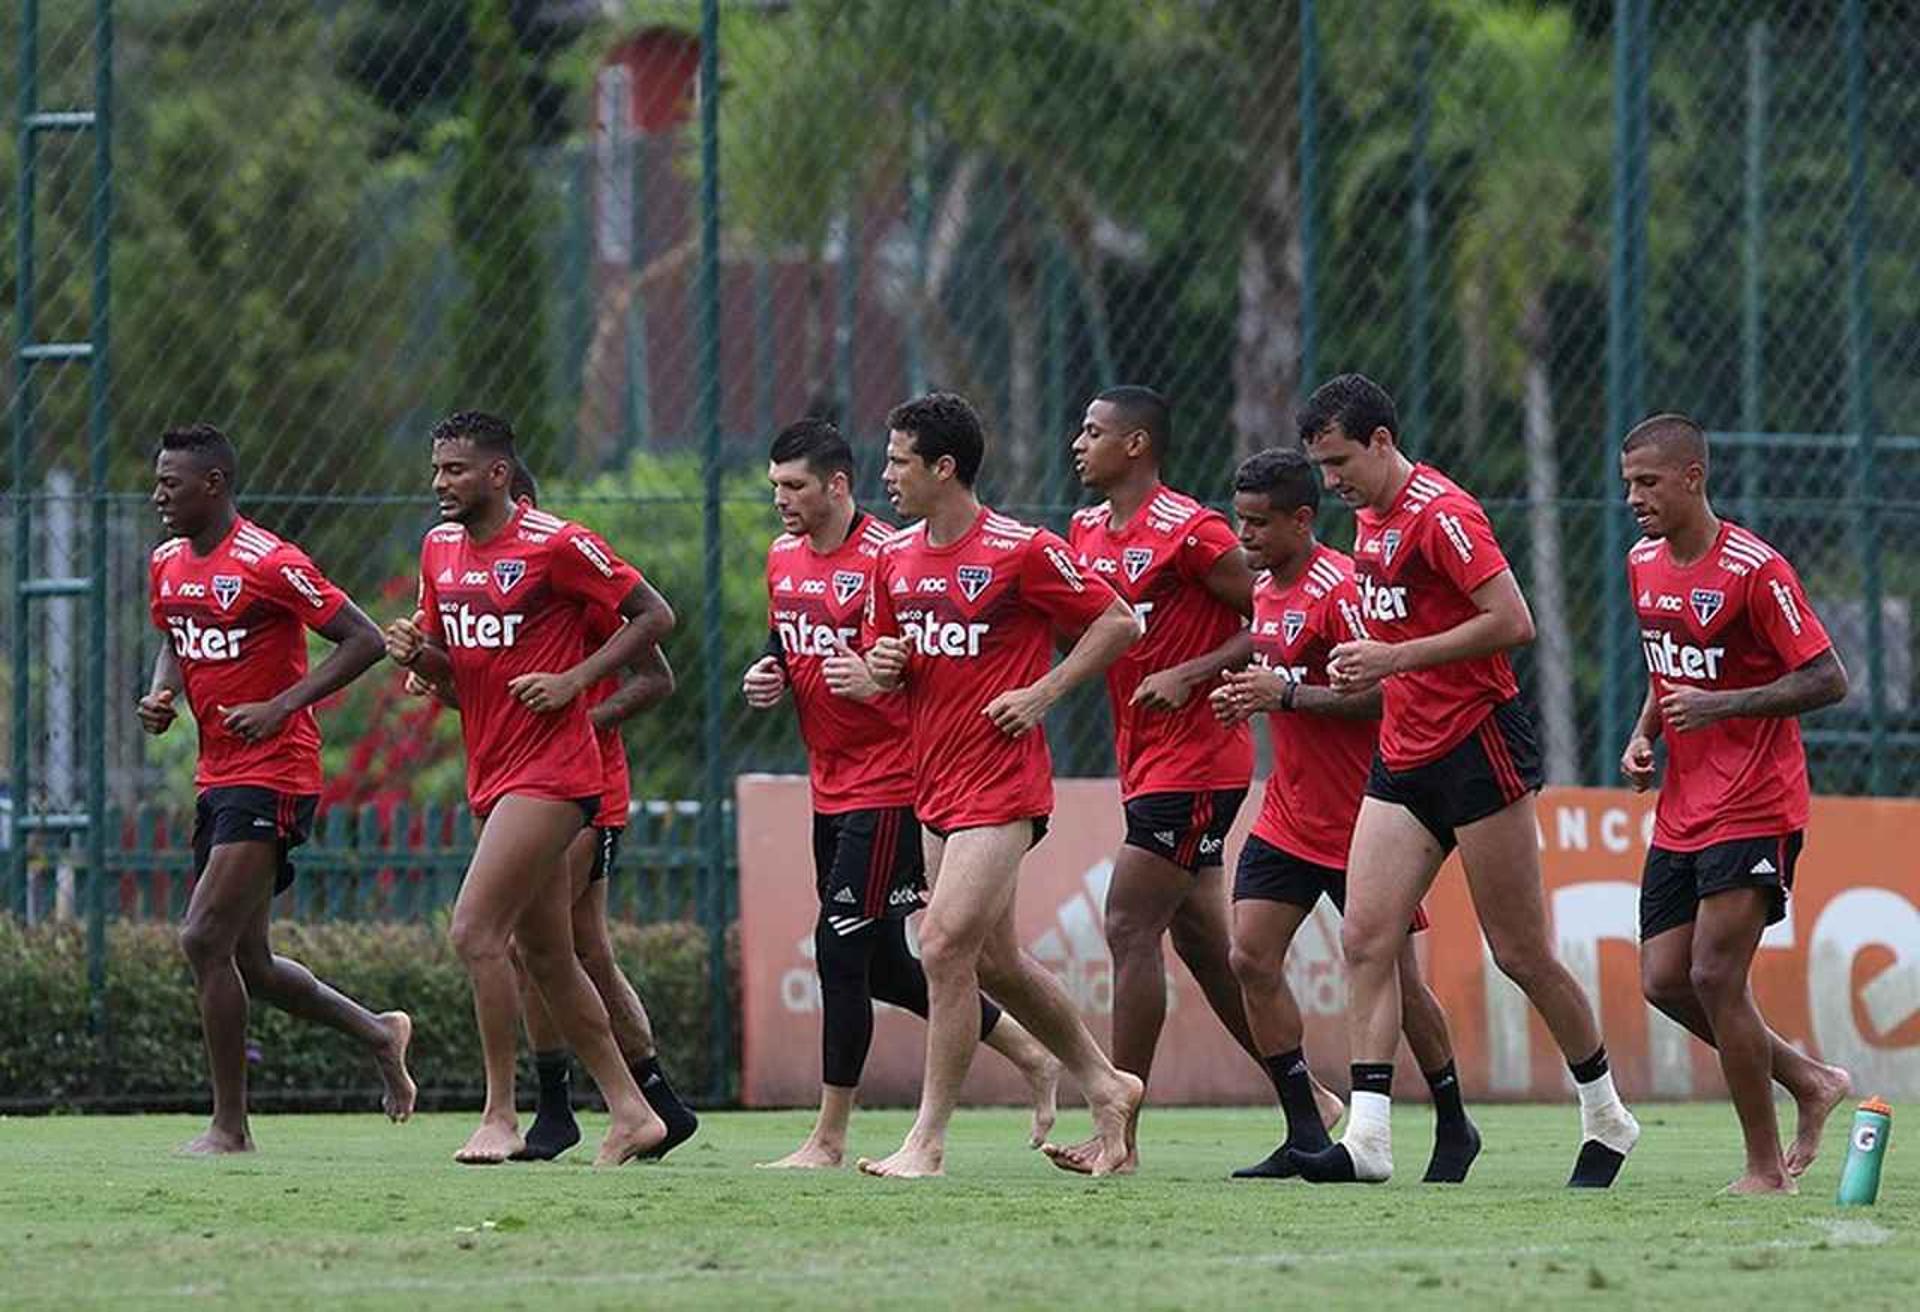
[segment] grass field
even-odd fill
[[[881,1182],[846,1173],[776,1174],[750,1169],[798,1142],[808,1118],[796,1113],[729,1113],[705,1117],[702,1135],[664,1164],[595,1172],[580,1149],[558,1164],[463,1169],[450,1161],[470,1118],[431,1115],[399,1128],[369,1116],[258,1116],[255,1157],[204,1162],[170,1155],[202,1122],[190,1117],[0,1119],[0,1306],[36,1308],[245,1304],[256,1307],[1049,1307],[1430,1306],[1536,1307],[1583,1301],[1627,1306],[1912,1308],[1920,1297],[1920,1155],[1893,1147],[1878,1207],[1838,1211],[1832,1201],[1847,1137],[1837,1120],[1799,1199],[1754,1201],[1714,1197],[1739,1164],[1731,1111],[1717,1106],[1644,1106],[1645,1137],[1613,1192],[1573,1194],[1563,1188],[1577,1116],[1570,1106],[1476,1108],[1488,1146],[1468,1185],[1447,1189],[1418,1185],[1430,1122],[1418,1105],[1396,1118],[1402,1178],[1382,1188],[1315,1190],[1298,1183],[1228,1183],[1226,1171],[1266,1152],[1277,1117],[1258,1111],[1151,1111],[1142,1137],[1143,1175],[1099,1182],[1065,1176],[1022,1147],[1022,1118],[1010,1110],[961,1113],[944,1182]],[[897,1143],[908,1114],[870,1111],[855,1119],[855,1150],[881,1152]]]

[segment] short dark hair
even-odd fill
[[[930,465],[944,455],[954,459],[957,479],[966,487],[973,486],[984,457],[985,441],[983,426],[977,411],[965,398],[955,393],[935,391],[897,405],[887,415],[889,429],[906,433],[913,437],[915,453]]]
[[[1170,402],[1164,394],[1150,387],[1135,385],[1120,385],[1100,391],[1094,400],[1108,402],[1119,410],[1128,429],[1139,428],[1146,432],[1156,459],[1164,459],[1172,436]]]
[[[1298,449],[1273,448],[1258,451],[1241,463],[1234,476],[1234,492],[1265,495],[1274,510],[1287,513],[1304,506],[1317,512],[1321,494],[1320,482],[1309,460]]]
[[[774,464],[803,459],[809,471],[825,483],[834,473],[844,473],[851,482],[854,475],[854,456],[850,446],[831,419],[810,416],[789,424],[778,433],[771,444],[769,458]]]
[[[1392,397],[1377,383],[1360,373],[1345,373],[1322,383],[1310,396],[1298,419],[1298,435],[1302,446],[1309,445],[1337,425],[1350,440],[1365,444],[1375,429],[1384,428],[1398,440],[1397,414]]]
[[[516,460],[514,431],[506,419],[477,409],[452,412],[437,422],[431,430],[430,441],[435,444],[445,441],[468,441],[477,448],[511,460]]]
[[[1709,447],[1704,428],[1689,416],[1676,412],[1663,412],[1644,418],[1628,432],[1622,443],[1623,455],[1644,447],[1656,447],[1668,461],[1684,464],[1697,460],[1705,467],[1708,463]]]
[[[163,432],[159,445],[159,451],[187,452],[193,456],[202,469],[218,469],[231,484],[237,477],[237,455],[231,441],[219,428],[208,422],[197,422],[188,425],[169,428]]]
[[[538,506],[538,488],[537,481],[525,463],[517,455],[513,458],[509,487],[509,499],[516,502],[524,500],[530,504]]]

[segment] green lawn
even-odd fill
[[[1421,1187],[1428,1114],[1412,1105],[1398,1119],[1401,1177],[1386,1187],[1315,1190],[1298,1183],[1228,1183],[1226,1171],[1266,1153],[1277,1118],[1257,1111],[1151,1111],[1142,1135],[1143,1175],[1099,1182],[1067,1177],[1022,1147],[1020,1115],[988,1110],[958,1117],[946,1181],[880,1182],[850,1173],[776,1174],[749,1169],[798,1142],[808,1118],[796,1113],[729,1113],[706,1117],[701,1136],[664,1164],[595,1172],[580,1148],[559,1164],[473,1169],[451,1163],[470,1118],[439,1114],[396,1128],[370,1116],[259,1116],[254,1157],[203,1162],[170,1155],[201,1123],[192,1117],[0,1118],[0,1307],[246,1305],[255,1308],[622,1307],[1192,1307],[1290,1303],[1325,1307],[1530,1306],[1605,1300],[1619,1306],[1913,1307],[1920,1270],[1920,1155],[1895,1144],[1877,1208],[1837,1210],[1832,1200],[1847,1136],[1837,1121],[1799,1199],[1752,1201],[1714,1197],[1739,1164],[1731,1110],[1712,1106],[1644,1106],[1645,1134],[1618,1187],[1602,1195],[1563,1190],[1577,1119],[1572,1106],[1476,1108],[1488,1146],[1467,1186]],[[868,1112],[855,1120],[856,1150],[886,1151],[908,1124],[905,1112]]]

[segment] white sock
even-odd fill
[[[1594,1140],[1623,1155],[1631,1151],[1640,1133],[1639,1125],[1619,1097],[1610,1070],[1593,1080],[1575,1085],[1580,1099],[1583,1139]]]
[[[1354,1091],[1350,1100],[1348,1125],[1341,1141],[1354,1165],[1356,1177],[1364,1181],[1386,1181],[1392,1173],[1391,1141],[1391,1096],[1367,1091]]]

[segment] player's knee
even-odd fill
[[[1716,954],[1697,955],[1690,964],[1689,981],[1696,997],[1709,1006],[1736,998],[1745,990],[1746,978],[1742,964],[1732,958]]]
[[[1272,951],[1237,938],[1232,941],[1229,951],[1229,964],[1236,979],[1245,987],[1262,991],[1270,990],[1284,981],[1284,962],[1282,957]]]
[[[515,960],[514,946],[506,933],[471,916],[462,916],[457,909],[448,932],[451,945],[462,961],[469,964],[502,959]]]
[[[963,934],[957,933],[938,923],[929,923],[920,930],[920,946],[922,967],[930,981],[943,980],[962,974],[972,973],[978,967],[980,954],[978,945]]]
[[[1161,920],[1151,915],[1143,914],[1127,907],[1110,905],[1107,910],[1105,931],[1110,953],[1117,958],[1138,953],[1151,952],[1157,954],[1160,950],[1160,940],[1167,927]]]
[[[1342,950],[1349,976],[1357,973],[1380,972],[1392,969],[1397,962],[1399,949],[1398,936],[1378,929],[1355,917],[1349,917],[1343,922],[1341,936]]]
[[[191,964],[197,967],[232,957],[234,952],[233,936],[212,917],[199,916],[188,918],[179,931],[178,940],[181,950]]]
[[[1641,983],[1643,996],[1647,1002],[1664,1012],[1688,1005],[1695,1000],[1690,972],[1676,969],[1665,962],[1649,959],[1643,955],[1641,970]]]
[[[1546,980],[1557,964],[1544,942],[1523,941],[1503,942],[1490,945],[1495,964],[1507,978],[1524,991]]]

